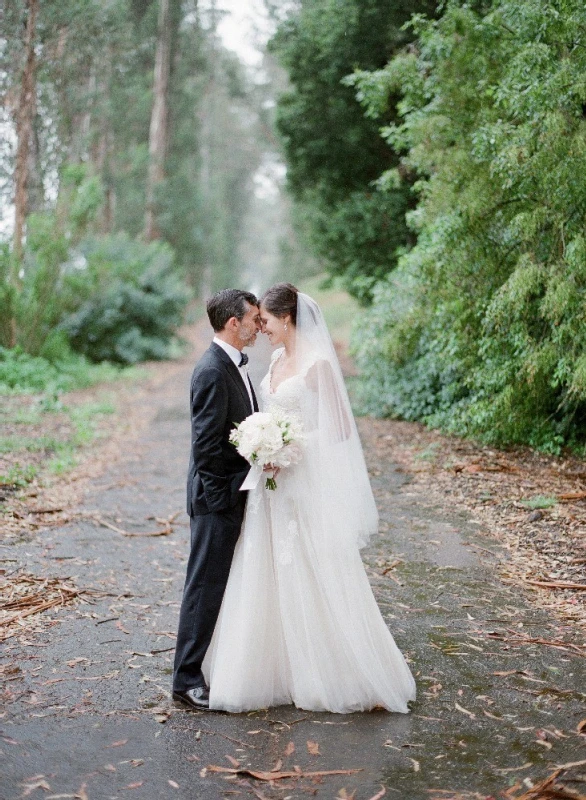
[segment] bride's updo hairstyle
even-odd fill
[[[266,309],[271,314],[278,318],[283,318],[289,314],[294,327],[297,322],[297,300],[298,290],[293,284],[282,282],[274,285],[267,290],[261,297],[260,302]]]

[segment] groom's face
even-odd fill
[[[247,309],[245,314],[239,324],[238,333],[238,337],[243,347],[249,347],[255,344],[257,334],[260,332],[261,326],[258,306],[251,305],[247,303]]]

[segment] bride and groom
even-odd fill
[[[318,304],[288,283],[272,286],[259,300],[248,292],[230,289],[215,294],[206,306],[216,336],[195,368],[191,383],[191,454],[187,485],[187,507],[191,523],[191,546],[179,623],[173,681],[173,697],[192,708],[239,712],[291,703],[302,709],[346,713],[379,707],[404,713],[415,696],[415,682],[379,611],[358,551],[377,528],[377,513],[353,416],[335,351]],[[260,330],[275,347],[269,370],[258,388],[263,410],[274,408],[299,418],[304,430],[303,459],[278,473],[278,489],[269,492],[262,481],[249,491],[239,491],[251,467],[229,441],[231,429],[259,408],[242,349],[253,345]]]

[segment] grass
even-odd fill
[[[79,448],[89,445],[96,438],[98,421],[105,415],[114,413],[115,409],[114,405],[108,401],[89,403],[74,407],[61,406],[58,413],[65,417],[69,423],[65,438],[53,435],[21,436],[10,436],[0,437],[0,454],[25,452],[42,454],[53,457],[46,464],[48,470],[55,474],[62,474],[75,466],[77,461],[73,453]],[[42,424],[42,414],[22,415],[31,424]],[[21,425],[27,424],[21,421]]]
[[[17,436],[7,436],[5,437],[0,437],[0,454],[23,451],[37,452],[54,450],[58,444],[58,440],[50,436],[33,437]]]
[[[553,508],[557,504],[557,500],[555,497],[547,496],[534,496],[536,497],[523,499],[520,501],[522,505],[532,510]]]
[[[87,447],[100,435],[99,424],[104,416],[115,412],[115,406],[110,395],[104,393],[99,399],[77,405],[66,405],[59,395],[48,394],[32,397],[28,394],[19,396],[4,395],[0,418],[7,435],[0,436],[0,485],[3,498],[26,487],[33,481],[43,481],[43,475],[64,475],[77,465],[79,451]]]
[[[67,473],[77,465],[78,460],[73,451],[73,447],[70,449],[65,449],[66,451],[47,462],[46,467],[49,472],[55,475],[62,475]]]
[[[17,348],[9,349],[0,347],[0,395],[8,396],[16,394],[35,394],[47,398],[47,403],[56,402],[61,393],[91,386],[97,383],[115,380],[132,372],[132,368],[123,368],[107,363],[93,364],[79,354],[66,353],[62,359],[54,362],[39,356],[31,356]]]
[[[436,442],[430,444],[427,448],[421,451],[414,455],[414,459],[432,462],[435,462],[439,455],[438,451],[440,447],[440,444]]]
[[[36,476],[39,470],[33,465],[22,465],[17,462],[11,466],[5,474],[0,474],[0,486],[10,486],[18,488],[23,488],[29,484]]]
[[[0,493],[0,509],[11,518],[13,507],[19,508],[19,503],[27,504],[26,496],[37,497],[40,489],[51,485],[55,477],[65,475],[77,465],[84,450],[88,450],[97,437],[106,435],[99,424],[105,416],[115,412],[115,384],[138,380],[146,374],[139,366],[125,368],[105,363],[97,365],[80,356],[65,352],[61,360],[51,361],[42,357],[32,357],[17,348],[10,350],[0,347]],[[72,392],[88,389],[89,401]],[[112,388],[106,395],[101,384],[109,384]]]

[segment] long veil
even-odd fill
[[[296,345],[296,361],[304,375],[308,391],[304,393],[301,407],[302,421],[306,432],[308,460],[312,467],[312,495],[316,498],[325,534],[331,533],[331,541],[364,546],[378,527],[378,516],[359,437],[339,362],[321,310],[315,301],[300,291],[297,300]]]

